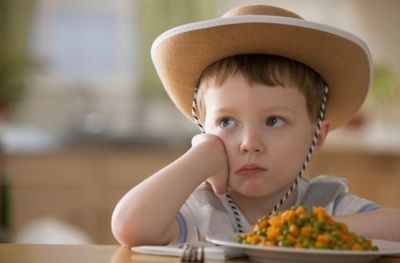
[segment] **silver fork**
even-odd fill
[[[181,262],[204,262],[205,255],[204,254],[204,246],[198,246],[186,243],[183,248],[183,252],[181,258]]]

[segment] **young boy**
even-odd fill
[[[161,35],[153,44],[152,57],[163,84],[173,101],[184,114],[195,121],[204,133],[193,137],[191,148],[178,159],[130,190],[118,203],[112,217],[112,230],[116,239],[122,244],[128,246],[150,244],[157,245],[198,240],[204,240],[207,235],[218,234],[229,236],[248,231],[257,219],[275,210],[283,210],[295,205],[304,205],[308,210],[315,206],[322,206],[338,220],[348,224],[351,230],[371,238],[387,239],[400,241],[400,212],[395,209],[384,208],[372,202],[349,193],[343,180],[323,175],[308,181],[303,177],[305,168],[313,152],[321,148],[329,131],[348,121],[361,107],[369,88],[371,76],[371,65],[369,52],[363,41],[348,33],[323,25],[306,21],[290,11],[270,6],[247,6],[234,9],[221,18],[177,27]]]

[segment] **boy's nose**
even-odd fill
[[[265,144],[264,144],[262,136],[258,134],[255,132],[247,132],[247,133],[243,135],[243,138],[240,147],[240,151],[243,153],[247,153],[251,152],[262,153],[265,151]]]

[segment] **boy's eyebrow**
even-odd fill
[[[219,107],[221,108],[217,108],[213,110],[212,111],[212,112],[217,113],[225,113],[234,112],[238,110],[233,108],[227,107]]]
[[[292,108],[287,106],[277,105],[272,105],[274,106],[265,107],[267,108],[263,111],[284,111],[291,112],[289,113],[295,114],[297,111]]]
[[[266,107],[260,111],[265,112],[272,112],[283,111],[288,112],[292,114],[296,114],[297,111],[296,111],[290,107],[286,106],[278,105],[274,105]],[[221,113],[232,114],[237,112],[241,110],[235,107],[219,107],[221,108],[217,108],[211,112],[217,113]]]

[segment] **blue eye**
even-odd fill
[[[285,122],[282,118],[274,116],[272,117],[267,118],[266,123],[266,125],[272,127],[277,127],[275,128],[283,126],[285,123]]]
[[[234,120],[232,118],[228,117],[223,117],[225,118],[222,118],[219,124],[220,127],[223,128],[232,128],[236,126],[236,124]]]

